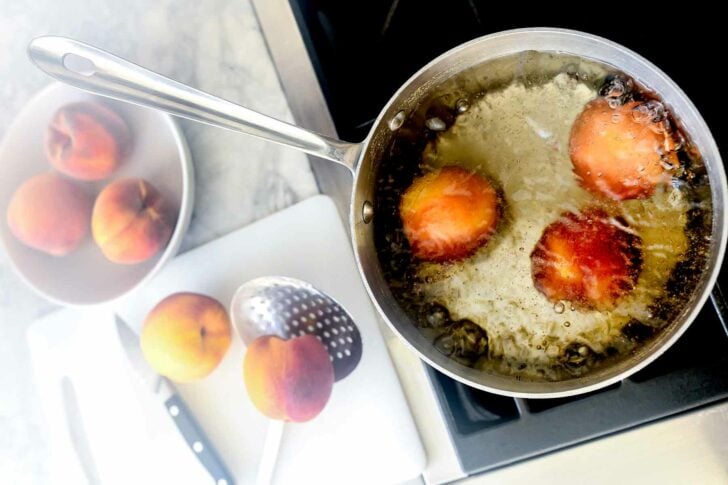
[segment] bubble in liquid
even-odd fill
[[[565,311],[565,307],[564,303],[560,302],[558,302],[554,304],[554,310],[557,314],[561,314]]]
[[[634,87],[632,79],[620,74],[612,74],[607,76],[602,86],[599,91],[600,95],[607,99],[607,101],[610,107],[615,108],[625,103],[625,102],[630,95]]]
[[[678,151],[682,149],[685,145],[685,139],[683,135],[679,132],[673,132],[670,140],[672,145],[671,148],[672,151]]]
[[[651,100],[640,104],[632,109],[632,116],[635,121],[642,124],[653,123],[657,123],[663,121],[665,118],[665,112],[664,105],[660,102],[655,100]]]
[[[617,108],[623,104],[621,100],[617,98],[608,98],[607,101],[609,107],[613,109]]]
[[[463,113],[465,112],[469,109],[470,105],[469,101],[466,99],[462,98],[456,101],[456,108],[459,113]]]
[[[406,115],[404,111],[398,111],[392,118],[389,122],[388,125],[391,131],[395,131],[399,129],[403,124],[405,120]]]
[[[439,328],[444,326],[448,322],[450,318],[449,312],[444,306],[437,304],[433,304],[429,310],[425,318],[429,326],[433,328]]]
[[[564,323],[565,328],[566,327],[570,327],[571,323],[572,322],[566,321]]]
[[[434,117],[426,120],[425,124],[427,128],[433,131],[444,131],[447,127],[444,121],[438,117]]]

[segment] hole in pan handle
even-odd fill
[[[63,56],[62,61],[65,68],[69,70],[87,77],[92,75],[96,72],[96,67],[92,61],[79,55],[70,53]]]

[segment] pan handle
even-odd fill
[[[349,143],[324,136],[267,116],[180,83],[87,44],[68,38],[53,36],[44,36],[32,40],[28,48],[29,57],[42,71],[69,85],[100,95],[163,111],[196,121],[244,133],[297,149],[312,155],[333,161],[345,166],[353,172],[363,145]]]

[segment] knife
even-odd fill
[[[139,375],[143,383],[152,390],[158,399],[163,402],[168,414],[192,451],[214,480],[215,485],[233,485],[234,481],[221,458],[204,434],[191,413],[169,380],[155,372],[144,359],[137,334],[119,316],[115,315],[116,325],[122,347],[126,352],[129,362]]]

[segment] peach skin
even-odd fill
[[[641,240],[638,236],[628,231],[627,223],[619,217],[611,217],[601,209],[589,208],[579,213],[566,213],[546,228],[531,255],[533,280],[535,287],[551,301],[567,300],[583,308],[612,308],[619,298],[632,290],[638,278],[642,263]]]
[[[321,412],[330,398],[334,381],[334,372],[330,357],[323,344],[310,334],[286,340],[273,336],[258,337],[248,348],[244,360],[244,380],[250,398],[258,410],[270,418],[287,421],[300,422],[311,420]]]
[[[499,200],[497,193],[488,180],[476,173],[454,166],[448,166],[417,178],[404,193],[401,199],[399,209],[404,231],[415,257],[424,260],[438,262],[460,259],[469,256],[487,242],[496,229],[500,215]]]
[[[66,255],[78,247],[88,233],[92,203],[91,199],[83,189],[56,173],[48,172],[34,176],[22,184],[13,195],[7,208],[7,220],[10,230],[17,239],[26,245],[51,255],[58,256]]]
[[[230,346],[231,340],[231,324],[227,311],[217,300],[205,295],[193,293],[176,293],[167,297],[155,306],[145,319],[140,339],[141,347],[146,360],[158,373],[180,383],[191,382],[204,378],[212,372],[222,360]]]
[[[587,105],[572,127],[569,149],[575,172],[584,188],[592,192],[614,200],[638,199],[650,197],[658,184],[670,181],[664,167],[678,165],[677,157],[673,150],[674,142],[660,125],[645,116],[640,103],[634,102],[612,108],[605,99],[600,98]]]
[[[167,244],[172,232],[172,225],[169,221],[169,215],[163,199],[159,191],[148,182],[142,179],[123,179],[112,183],[102,190],[94,205],[91,225],[93,237],[103,253],[110,261],[122,264],[133,264],[145,261],[156,255]]]
[[[48,127],[45,142],[46,157],[54,167],[66,175],[82,180],[99,180],[107,178],[117,167],[120,161],[130,148],[131,136],[128,126],[122,118],[110,109],[101,104],[93,102],[79,102],[63,106],[54,115]]]

